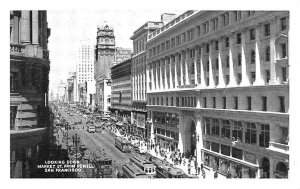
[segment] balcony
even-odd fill
[[[289,145],[284,144],[280,143],[273,142],[269,142],[269,149],[275,150],[277,151],[288,152],[289,150]]]

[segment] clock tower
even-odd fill
[[[105,25],[103,26],[98,26],[97,31],[96,43],[95,54],[95,60],[94,75],[96,82],[96,98],[95,100],[98,111],[105,113],[109,109],[110,105],[110,87],[111,71],[110,69],[115,61],[116,48],[115,43],[115,39],[114,30],[111,26]]]

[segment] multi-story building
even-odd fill
[[[197,156],[197,161],[209,170],[216,169],[220,175],[225,175],[230,171],[233,177],[268,178],[288,178],[289,162],[289,79],[288,46],[289,12],[281,11],[187,11],[148,36],[147,47],[147,96],[148,102],[147,109],[154,126],[156,141],[161,147],[173,150],[177,148],[182,152],[188,152],[192,155]]]
[[[133,45],[132,68],[132,105],[133,103],[132,112],[132,122],[143,135],[150,139],[151,133],[151,128],[149,124],[146,124],[147,111],[146,108],[147,100],[146,96],[147,92],[146,85],[146,47],[145,45],[147,41],[147,36],[151,33],[157,29],[162,27],[166,23],[174,18],[175,18],[175,14],[164,13],[161,17],[161,22],[157,22],[149,21],[144,24],[135,31],[133,35],[130,39],[133,40]]]
[[[131,93],[132,89],[131,78],[131,68],[132,64],[131,59],[128,59],[123,62],[116,65],[111,68],[111,76],[112,80],[111,87],[111,111],[113,113],[118,117],[119,121],[127,123],[129,127],[130,126],[130,122],[132,107],[132,98]],[[131,131],[130,127],[128,130]],[[129,124],[128,122],[129,119]]]
[[[115,60],[115,50],[116,52],[115,42],[114,29],[110,26],[107,25],[103,26],[98,26],[97,31],[97,40],[95,52],[95,60],[94,69],[95,67],[94,77],[96,81],[96,87],[95,104],[98,112],[108,112],[110,105],[110,85],[111,81],[110,72],[110,68],[112,67]]]
[[[48,148],[48,144],[47,129],[49,125],[48,92],[48,87],[49,81],[48,77],[50,68],[49,53],[47,44],[50,33],[47,22],[47,15],[46,11],[24,10],[20,11],[10,11],[10,172],[11,178],[34,177],[38,177],[37,164],[45,160],[49,153]]]
[[[113,61],[113,66],[122,62],[126,60],[131,58],[132,52],[132,50],[128,48],[116,47],[115,56],[114,63]]]
[[[69,72],[69,78],[67,80],[67,102],[72,104],[75,103],[76,95],[78,94],[77,87],[78,89],[76,77],[76,72]]]
[[[67,101],[67,84],[65,83],[61,80],[61,81],[58,86],[58,101],[64,103],[68,102]]]
[[[94,81],[94,45],[88,40],[86,39],[81,41],[78,50],[78,57],[76,67],[76,73],[77,89],[79,90],[78,86],[79,84],[83,84],[86,82],[90,82]],[[77,98],[77,101],[79,101],[79,95]]]

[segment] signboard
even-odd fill
[[[145,130],[145,115],[143,114],[137,113],[137,126],[141,128],[144,128]]]

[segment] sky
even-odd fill
[[[51,63],[49,78],[50,80],[49,89],[55,93],[56,93],[58,84],[62,81],[66,82],[70,72],[76,70],[76,58],[80,41],[85,38],[90,40],[94,44],[96,44],[96,40],[97,26],[103,25],[106,23],[114,28],[116,40],[116,46],[119,47],[128,48],[132,49],[132,42],[130,39],[134,31],[148,21],[160,21],[161,14],[166,13],[173,13],[179,15],[187,10],[154,10],[156,9],[148,10],[138,9],[134,10],[126,9],[101,9],[99,10],[51,10],[47,11],[48,26],[51,30],[51,34],[48,40],[49,56]]]

